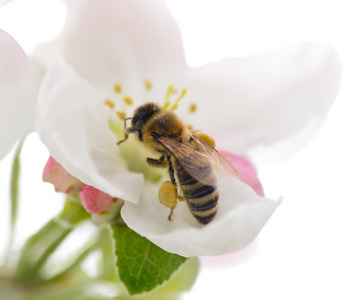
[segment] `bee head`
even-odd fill
[[[161,109],[156,104],[152,103],[146,103],[138,108],[135,112],[132,118],[132,127],[142,130],[142,129],[145,124],[154,114],[158,113]]]

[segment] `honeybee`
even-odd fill
[[[217,211],[219,194],[217,186],[217,178],[213,166],[215,164],[221,167],[233,176],[237,176],[237,172],[234,166],[214,148],[186,127],[181,121],[173,112],[164,110],[155,103],[147,103],[137,108],[132,118],[125,119],[125,138],[117,143],[118,145],[127,140],[129,134],[134,133],[138,134],[138,139],[146,146],[161,155],[158,159],[147,157],[147,164],[153,167],[168,167],[170,179],[175,186],[177,192],[177,186],[176,177],[183,195],[191,212],[198,222],[205,224],[209,223],[214,217]],[[131,127],[126,128],[126,120],[131,119]],[[169,218],[171,221],[172,209]]]

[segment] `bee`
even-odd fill
[[[118,145],[128,139],[129,134],[136,133],[140,142],[161,156],[157,159],[148,157],[146,161],[152,167],[168,167],[170,179],[175,186],[177,191],[177,181],[190,210],[196,220],[203,224],[209,223],[214,217],[218,208],[218,204],[219,192],[217,186],[217,179],[213,165],[216,164],[232,175],[237,177],[237,172],[235,168],[229,161],[210,145],[185,126],[177,116],[173,112],[164,110],[155,103],[147,103],[137,108],[132,118],[125,119],[125,138],[117,143]],[[126,121],[131,119],[131,127],[126,128]],[[169,219],[170,221],[173,209],[172,207]]]

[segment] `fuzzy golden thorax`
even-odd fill
[[[179,118],[173,113],[168,111],[160,110],[147,120],[142,130],[143,141],[145,145],[158,152],[164,153],[167,151],[163,145],[157,141],[157,137],[166,137],[169,139],[182,143],[184,143],[187,139],[185,127]]]

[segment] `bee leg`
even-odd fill
[[[175,207],[174,207],[170,209],[170,213],[168,217],[168,220],[171,221],[172,221],[172,219],[173,211]]]
[[[177,190],[177,184],[175,178],[173,165],[171,159],[170,155],[169,157],[168,155],[167,158],[169,166],[169,172],[170,178],[172,182],[176,187]]]
[[[176,190],[176,198],[178,198],[177,184],[176,181],[175,176],[175,172],[173,166],[173,164],[171,160],[171,156],[167,156],[167,158],[169,166],[169,173],[171,181],[174,185]],[[173,212],[176,206],[175,206],[170,209],[170,213],[168,217],[168,220],[171,221],[172,219]]]
[[[165,160],[165,155],[162,155],[159,159],[147,158],[147,162],[149,166],[154,167],[162,168],[166,167],[167,163]]]

